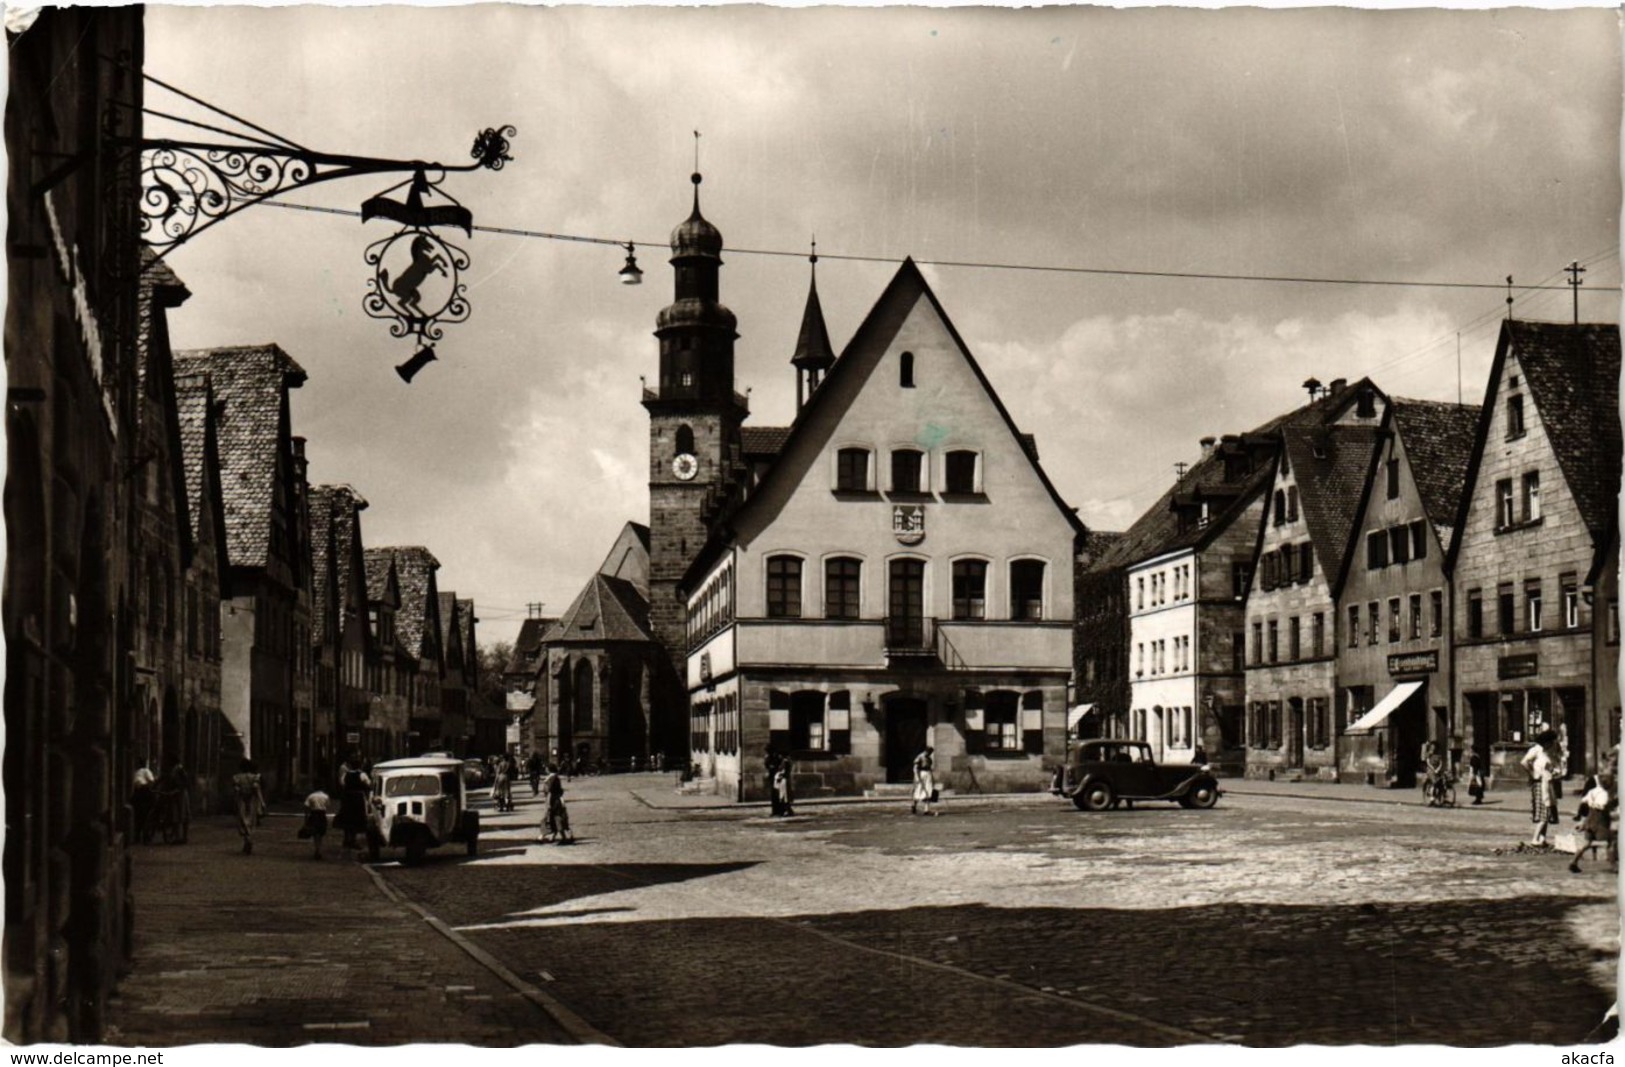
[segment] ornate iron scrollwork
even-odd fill
[[[279,153],[258,153],[245,149],[199,150],[176,145],[156,147],[143,154],[140,233],[149,244],[159,248],[184,242],[198,230],[266,197],[311,182],[316,169],[311,160]]]
[[[432,343],[443,338],[442,325],[466,321],[471,310],[460,274],[471,265],[467,252],[427,229],[408,226],[366,248],[364,261],[375,269],[362,304],[367,315],[389,321],[391,337],[416,336],[422,343]]]
[[[285,192],[329,180],[373,174],[428,171],[442,175],[480,169],[501,170],[512,159],[509,140],[517,134],[514,126],[505,125],[483,129],[476,137],[469,155],[474,162],[456,166],[325,153],[264,142],[248,144],[210,144],[164,140],[114,141],[139,148],[141,159],[140,234],[147,244],[162,253],[245,208]]]

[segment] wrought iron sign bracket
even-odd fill
[[[140,234],[161,258],[174,248],[241,211],[287,192],[338,179],[390,173],[412,173],[415,187],[435,188],[448,174],[482,169],[501,170],[511,159],[508,140],[517,133],[512,125],[486,128],[475,137],[470,153],[471,163],[452,165],[327,153],[266,143],[231,144],[155,139],[114,139],[119,147],[140,152]]]

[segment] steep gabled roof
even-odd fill
[[[439,606],[434,572],[441,565],[427,548],[420,546],[392,547],[402,603],[397,618],[396,630],[407,653],[416,659],[440,658],[438,614]]]
[[[530,617],[523,620],[519,633],[514,642],[511,656],[504,672],[510,674],[520,674],[529,673],[533,665],[530,660],[540,647],[545,633],[550,629],[557,620],[553,618]]]
[[[1425,512],[1444,548],[1449,549],[1472,454],[1472,449],[1479,413],[1477,406],[1395,398],[1391,403],[1393,426],[1403,443],[1413,478],[1417,486]]]
[[[312,559],[312,624],[311,639],[313,644],[323,645],[336,638],[336,621],[338,609],[335,599],[335,560],[334,521],[335,501],[331,486],[313,486],[310,491],[308,502]]]
[[[1090,569],[1125,567],[1183,548],[1197,547],[1217,536],[1249,506],[1253,498],[1273,482],[1275,463],[1263,463],[1239,482],[1225,482],[1223,457],[1218,450],[1200,459],[1160,497]],[[1287,427],[1322,426],[1336,419],[1357,399],[1362,388],[1373,387],[1367,378],[1354,385],[1324,396],[1275,417],[1239,437],[1243,440],[1269,438],[1278,442],[1281,431]],[[1224,505],[1212,512],[1207,527],[1182,530],[1173,506],[1176,498],[1209,496]]]
[[[1621,353],[1619,326],[1612,324],[1560,324],[1513,321],[1505,323],[1535,404],[1582,517],[1595,540],[1603,537],[1616,505],[1621,471],[1621,429],[1618,406]]]
[[[358,492],[348,485],[326,487],[333,491],[335,504],[333,511],[333,534],[336,583],[335,600],[340,626],[342,631],[345,606],[353,600],[363,613],[370,598],[367,588],[362,588],[355,571],[354,564],[357,557],[362,559],[362,570],[365,571],[365,557],[360,529],[360,512],[368,507],[368,503]]]
[[[192,366],[175,378],[176,409],[184,471],[190,531],[194,544],[200,536],[201,518],[205,507],[219,507],[219,454],[212,409],[213,393],[208,374]],[[217,536],[224,537],[223,516],[217,512]],[[222,567],[226,561],[223,553],[219,558]]]
[[[399,605],[398,577],[396,571],[393,550],[388,548],[368,548],[363,551],[367,585],[367,599],[370,604],[392,600]]]
[[[855,353],[888,347],[920,299],[926,299],[942,323],[956,350],[968,365],[1056,508],[1078,536],[1087,532],[1075,509],[1066,504],[1035,457],[1036,448],[1028,445],[1002,401],[912,258],[906,257],[820,385],[801,408],[778,453],[787,453],[799,436],[813,432],[808,428],[818,424],[812,416],[829,404],[840,403],[841,390],[833,387],[863,361],[854,357]],[[733,503],[713,526],[713,533],[692,562],[680,584],[686,587],[717,558],[736,515],[749,510],[758,499],[770,498],[769,485],[788,476],[784,463],[776,462],[767,468],[756,491]]]
[[[287,437],[287,389],[304,383],[305,371],[275,344],[176,352],[177,374],[201,368],[210,374],[216,399],[225,406],[217,422],[229,562],[232,567],[264,567],[268,561],[273,508],[278,494],[278,480],[290,447]]]
[[[1484,400],[1480,411],[1466,479],[1453,527],[1458,530],[1464,525],[1472,503],[1492,419],[1500,397],[1505,361],[1509,352],[1515,352],[1541,423],[1551,442],[1561,471],[1595,545],[1606,541],[1615,518],[1621,470],[1621,430],[1618,407],[1621,354],[1619,327],[1614,324],[1564,324],[1504,320]],[[1453,569],[1460,539],[1453,539],[1447,565]]]
[[[596,572],[562,616],[542,637],[542,644],[578,642],[598,643],[612,641],[654,641],[649,626],[648,603],[631,583]]]
[[[1281,432],[1297,486],[1302,513],[1328,584],[1334,587],[1340,582],[1367,482],[1371,475],[1374,454],[1383,435],[1380,427],[1342,425],[1321,427],[1287,426]]]

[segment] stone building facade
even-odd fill
[[[1316,417],[1282,426],[1273,482],[1262,519],[1247,602],[1246,735],[1246,774],[1250,777],[1298,776],[1336,778],[1337,745],[1332,716],[1337,691],[1336,602],[1333,592],[1349,543],[1354,514],[1366,483],[1387,399],[1367,379],[1348,387],[1334,382],[1332,395],[1316,409]]]
[[[127,854],[131,825],[127,798],[135,760],[134,594],[130,569],[137,504],[125,476],[137,459],[137,246],[138,188],[134,166],[91,165],[109,131],[138,135],[142,103],[143,18],[140,8],[45,7],[21,34],[8,34],[6,360],[7,404],[5,635],[4,1037],[11,1042],[97,1042],[103,1037],[107,1003],[129,958],[133,917]]]
[[[178,372],[208,374],[219,407],[218,426],[228,556],[222,617],[221,711],[234,736],[223,741],[256,760],[268,796],[292,796],[301,784],[299,722],[295,714],[295,693],[309,667],[308,614],[301,610],[300,590],[307,585],[308,554],[302,520],[302,468],[290,428],[289,390],[304,383],[305,371],[275,344],[210,349],[176,354]]]
[[[1450,713],[1452,699],[1451,589],[1444,565],[1479,416],[1476,407],[1394,398],[1388,408],[1337,592],[1341,628],[1337,651],[1338,688],[1337,725],[1342,734],[1337,773],[1342,780],[1409,787],[1417,783],[1423,742],[1433,740],[1445,754],[1463,747]]]
[[[1463,739],[1505,784],[1522,780],[1518,760],[1540,730],[1551,726],[1566,735],[1570,773],[1593,771],[1607,755],[1597,745],[1617,733],[1597,692],[1596,611],[1612,614],[1590,576],[1603,576],[1617,502],[1621,437],[1615,395],[1621,365],[1617,325],[1536,323],[1509,320],[1503,324],[1479,425],[1450,560],[1455,591],[1456,699]],[[1606,638],[1612,624],[1606,616],[1601,625]]]
[[[224,769],[234,767],[242,754],[223,716],[221,701],[221,609],[223,572],[228,560],[214,395],[208,374],[195,369],[175,380],[176,403],[184,463],[190,532],[191,558],[185,574],[184,609],[186,664],[183,674],[184,739],[181,750],[184,764],[195,776],[194,805],[202,814],[226,810]]]

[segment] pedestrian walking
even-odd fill
[[[163,818],[170,820],[175,830],[173,836],[178,843],[185,844],[189,836],[190,808],[190,783],[188,774],[178,758],[171,760],[170,768],[162,778],[156,780],[152,786],[155,809]]]
[[[1584,851],[1598,841],[1605,841],[1611,837],[1610,792],[1601,785],[1597,776],[1589,776],[1586,781],[1583,794],[1580,798],[1575,821],[1580,823],[1573,858],[1568,869],[1573,873],[1582,873],[1579,862]]]
[[[779,794],[777,773],[782,762],[782,757],[770,747],[764,750],[764,768],[766,784],[770,802],[770,815],[777,816],[782,815],[781,804]]]
[[[516,768],[511,755],[505,754],[499,760],[496,767],[492,793],[497,812],[512,811],[511,797],[512,783]]]
[[[1560,773],[1558,741],[1559,735],[1555,730],[1545,729],[1537,736],[1534,744],[1520,761],[1529,776],[1531,818],[1535,828],[1530,844],[1538,846],[1546,844],[1548,827],[1558,821],[1556,800],[1553,787],[1555,779]]]
[[[319,788],[306,797],[304,802],[305,814],[304,822],[299,832],[299,837],[312,839],[313,844],[313,858],[318,861],[323,859],[323,842],[328,829],[330,796]]]
[[[938,792],[934,777],[934,749],[928,744],[913,762],[914,791],[912,795],[911,814],[918,814],[920,805],[924,804],[925,814],[933,816],[938,814],[932,806],[938,799]]]
[[[1468,794],[1473,797],[1473,805],[1482,805],[1486,790],[1486,783],[1483,773],[1482,761],[1477,752],[1473,751],[1468,756]]]
[[[371,789],[371,780],[363,768],[361,753],[357,750],[351,752],[339,770],[339,810],[334,823],[343,833],[342,847],[346,850],[357,849],[357,834],[366,834],[368,827],[368,806]]]
[[[542,776],[544,769],[544,762],[539,752],[533,751],[528,756],[526,768],[528,773],[533,798],[539,795]]]
[[[564,786],[557,765],[550,768],[544,785],[547,799],[547,807],[538,841],[545,843],[569,844],[574,842],[573,834],[570,828],[568,813],[562,797]]]
[[[780,760],[775,772],[774,783],[774,793],[778,802],[778,810],[776,814],[782,817],[788,817],[794,815],[793,806],[792,779],[793,764],[789,756],[784,756]]]
[[[147,760],[140,761],[132,778],[131,806],[132,805],[136,840],[145,843],[150,843],[153,835],[152,815],[155,804],[155,793],[154,786],[156,777]]]
[[[238,772],[232,776],[231,789],[239,834],[242,838],[242,854],[251,854],[253,831],[258,822],[259,813],[264,807],[260,775],[253,760],[246,758],[240,761]]]

